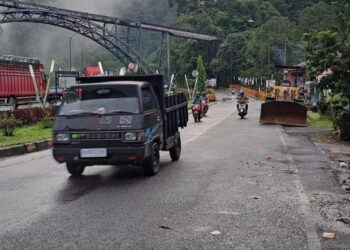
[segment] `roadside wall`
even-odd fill
[[[263,91],[256,90],[248,88],[244,86],[237,84],[230,84],[230,88],[233,89],[242,89],[245,93],[246,95],[250,97],[255,98],[262,100],[265,100],[266,98],[266,93]]]

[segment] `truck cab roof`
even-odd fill
[[[105,81],[107,82],[90,83],[79,84],[75,86],[98,86],[105,85],[103,86],[114,85],[128,85],[139,86],[141,87],[147,85],[151,85],[151,83],[150,82],[134,81]]]

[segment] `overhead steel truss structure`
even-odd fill
[[[211,42],[221,42],[219,37],[188,31],[140,22],[133,20],[125,19],[70,10],[63,9],[39,4],[17,1],[8,1],[0,0],[0,7],[5,7],[9,10],[0,11],[0,23],[27,22],[48,24],[70,30],[94,41],[109,51],[125,65],[127,66],[130,62],[138,64],[140,69],[143,73],[150,74],[154,73],[145,60],[141,55],[142,48],[141,45],[141,30],[147,30],[162,33],[162,43],[166,40],[167,48],[167,58],[166,73],[170,76],[170,59],[169,36],[172,36]],[[167,40],[163,39],[164,35],[167,35]],[[160,58],[162,57],[162,50],[160,49]],[[161,59],[158,68],[161,69]]]
[[[31,9],[20,9],[16,10],[12,10],[0,11],[0,24],[2,23],[25,22],[40,23],[56,26],[70,30],[94,41],[109,51],[126,65],[131,62],[138,63],[142,72],[149,74],[153,72],[143,58],[122,39],[115,34],[98,24],[78,17],[74,15],[69,15],[65,13]]]
[[[139,28],[152,31],[168,33],[172,36],[187,38],[206,41],[219,41],[222,39],[217,36],[209,35],[191,31],[173,28],[166,27],[164,26],[151,24],[123,18],[112,17],[104,15],[99,15],[95,14],[64,9],[40,4],[18,1],[10,1],[0,0],[0,6],[17,9],[39,9],[52,11],[56,12],[63,12],[75,15],[83,19],[101,23],[104,25],[108,25],[108,24],[124,26],[132,28]]]

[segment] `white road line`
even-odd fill
[[[312,217],[312,213],[310,207],[310,203],[304,190],[300,177],[296,174],[294,179],[294,183],[296,187],[296,191],[298,195],[300,203],[300,207],[305,226],[309,249],[314,250],[321,249],[321,244],[319,238],[315,232],[316,228],[316,224]],[[293,156],[288,153],[288,147],[282,132],[280,132],[280,139],[286,156],[288,160],[290,170],[296,173],[298,172]]]
[[[197,138],[201,135],[205,133],[209,130],[216,126],[224,120],[233,114],[232,110],[231,112],[230,112],[218,120],[214,123],[209,126],[203,130],[199,131],[201,132],[192,137],[188,139],[183,142],[183,145],[185,145],[191,142]]]

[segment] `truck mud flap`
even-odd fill
[[[300,103],[285,101],[271,101],[262,104],[261,108],[260,123],[263,124],[275,124],[291,126],[296,126],[303,127],[307,126],[307,108]]]

